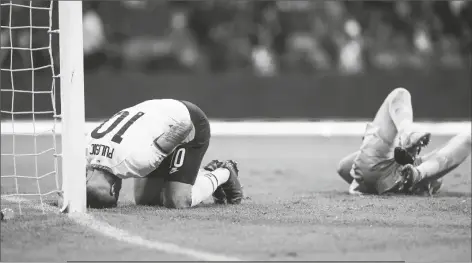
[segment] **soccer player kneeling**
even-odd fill
[[[201,170],[200,165],[209,145],[211,135],[209,122],[203,111],[195,105],[189,102],[169,99],[159,99],[146,101],[121,111],[98,126],[89,134],[87,148],[87,207],[98,208],[116,207],[123,179],[134,178],[134,194],[136,205],[155,205],[170,208],[186,208],[196,206],[212,195],[216,203],[240,204],[243,196],[242,189],[238,176],[239,171],[236,162],[230,160],[222,162],[216,160],[212,161]]]
[[[461,133],[452,138],[445,146],[423,156],[419,156],[421,149],[429,144],[431,134],[426,131],[421,131],[413,129],[413,113],[410,94],[405,88],[397,88],[390,93],[380,107],[373,121],[368,123],[360,149],[342,159],[338,168],[338,174],[350,184],[349,193],[354,194],[368,193],[373,194],[398,193],[410,194],[431,195],[437,192],[442,184],[442,177],[461,164],[471,154],[471,132]]]

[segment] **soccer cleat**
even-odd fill
[[[224,191],[228,203],[231,204],[240,204],[242,200],[243,196],[242,186],[241,185],[238,176],[239,171],[236,162],[231,160],[228,160],[223,163],[221,167],[224,168],[228,169],[230,173],[230,175],[227,181],[223,184],[221,186]]]
[[[221,186],[217,188],[212,195],[215,204],[226,204],[226,195],[222,187]]]
[[[226,195],[224,191],[220,185],[219,188],[218,186],[212,195],[214,200],[215,205],[216,204],[225,204],[226,202]],[[221,161],[217,160],[212,160],[212,161],[203,167],[203,169],[204,169],[211,172],[221,167],[223,163]]]
[[[407,191],[411,193],[415,191],[419,186],[420,182],[424,179],[420,172],[419,172],[417,168],[410,164],[407,164],[402,168],[401,173],[402,176],[404,181],[403,180],[404,187]]]
[[[425,147],[430,143],[431,133],[427,132],[408,132],[410,133],[403,134],[401,137],[401,148],[405,149],[408,153],[415,157],[419,154],[423,147]]]
[[[218,168],[220,168],[222,164],[222,162],[218,160],[212,160],[212,161],[203,167],[203,169],[204,169],[211,172],[217,169]]]
[[[412,193],[416,195],[428,196],[432,196],[438,192],[442,185],[442,180],[438,180],[426,181],[424,180],[420,182],[412,189]]]
[[[398,164],[403,165],[409,164],[413,164],[415,160],[415,157],[412,155],[406,150],[400,147],[395,147],[394,152],[394,159]]]
[[[394,151],[394,158],[397,163],[403,165],[409,164],[413,164],[416,158],[421,151],[423,147],[425,147],[429,144],[430,140],[431,134],[426,132],[406,132],[400,136],[400,143],[399,147],[396,147]]]

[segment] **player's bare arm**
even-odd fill
[[[155,140],[155,144],[163,153],[168,154],[172,152],[190,133],[192,124],[191,122],[184,122],[180,121],[170,127],[170,129],[164,133]]]

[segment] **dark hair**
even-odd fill
[[[91,208],[107,208],[116,207],[120,189],[121,189],[121,179],[115,176],[107,171],[103,169],[92,168],[88,172],[92,172],[91,176],[87,178],[87,206]],[[90,180],[93,176],[93,174],[103,176],[106,181],[109,182],[107,186],[99,184],[94,186],[90,186]],[[93,170],[94,170],[100,173],[95,174]]]
[[[100,188],[87,188],[87,207],[92,208],[109,208],[116,207],[117,205],[117,197],[110,189]]]

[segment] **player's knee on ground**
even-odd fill
[[[117,204],[117,197],[118,195],[114,193],[113,189],[113,185],[117,178],[114,178],[114,176],[102,171],[96,170],[91,170],[87,172],[87,183],[86,187],[87,195],[87,206],[93,208],[106,208],[115,207]]]
[[[164,178],[160,177],[149,177],[145,178],[134,178],[134,193],[135,203],[138,205],[144,205],[151,206],[162,205],[162,195],[161,195],[164,184]]]
[[[372,123],[379,129],[377,132],[378,136],[384,140],[387,144],[392,144],[397,136],[399,129],[407,128],[412,119],[411,96],[408,90],[401,88],[396,88],[388,94],[381,106],[377,112]]]
[[[190,119],[187,121],[180,121],[174,125],[169,128],[169,130],[164,133],[159,137],[155,140],[155,144],[165,153],[168,154],[172,152],[175,148],[185,140],[192,130],[193,125]]]
[[[168,182],[163,190],[163,203],[164,207],[169,208],[177,209],[190,208],[192,204],[191,191],[193,185],[177,182]]]

